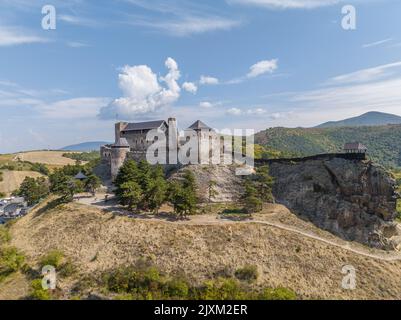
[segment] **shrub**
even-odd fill
[[[73,275],[76,271],[76,267],[71,261],[67,261],[62,265],[61,266],[58,273],[62,278],[67,278]]]
[[[188,283],[184,281],[179,279],[173,279],[167,283],[167,288],[169,297],[185,298],[187,297],[189,292],[189,288]]]
[[[50,300],[51,298],[51,294],[49,290],[43,289],[42,284],[42,280],[40,279],[36,279],[31,282],[31,292],[29,298],[35,300]]]
[[[1,246],[9,242],[11,238],[8,230],[5,226],[1,225],[0,226],[0,246]]]
[[[258,297],[262,300],[296,300],[297,298],[296,294],[292,290],[287,288],[280,287],[275,289],[268,288],[264,290],[262,294]]]
[[[240,280],[245,281],[251,282],[256,281],[259,275],[258,273],[257,266],[252,265],[248,265],[235,271],[235,277]]]
[[[225,279],[224,278],[220,278],[216,280],[209,280],[205,282],[203,287],[200,291],[200,300],[240,300],[246,298],[246,294],[242,291],[238,282],[234,279],[229,278]]]
[[[2,276],[6,276],[14,272],[18,271],[22,267],[25,260],[25,258],[23,254],[18,251],[15,247],[7,247],[5,248],[0,248],[0,277]]]
[[[64,258],[64,254],[60,251],[58,250],[54,250],[43,256],[40,262],[41,267],[43,267],[49,265],[54,267],[58,270],[61,266]]]

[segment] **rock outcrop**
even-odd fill
[[[238,201],[244,192],[244,183],[241,177],[235,174],[235,166],[225,165],[189,165],[180,169],[172,175],[170,179],[176,179],[183,175],[186,170],[190,170],[195,176],[197,187],[197,194],[200,202],[208,203],[209,185],[210,181],[215,181],[216,184],[214,188],[217,193],[210,201],[214,203],[231,202]]]
[[[396,209],[397,195],[395,191],[395,182],[384,169],[368,161],[349,160],[338,158],[331,158],[325,159],[311,159],[292,161],[274,161],[270,163],[270,171],[275,180],[273,193],[277,201],[287,207],[300,216],[309,220],[319,227],[329,231],[347,240],[360,242],[370,246],[385,249],[393,249],[400,246],[401,239],[397,225],[394,221],[397,214]]]

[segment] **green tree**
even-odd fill
[[[64,174],[63,172],[58,172],[50,177],[51,183],[51,191],[56,194],[61,196],[62,201],[67,203],[72,201],[74,194],[78,193],[83,191],[83,183],[80,181]]]
[[[148,187],[145,193],[145,197],[147,198],[148,205],[150,210],[157,214],[159,209],[166,199],[167,195],[167,183],[164,177],[163,169],[159,166],[156,166],[152,171],[151,175],[151,179],[149,183]]]
[[[100,187],[101,185],[101,181],[99,177],[93,174],[90,174],[84,182],[84,187],[86,192],[91,192],[94,196],[96,192]]]
[[[150,198],[149,200],[150,192],[150,188],[155,185],[153,184],[152,183],[152,176],[153,172],[152,168],[147,161],[143,160],[138,163],[138,166],[139,176],[136,181],[140,186],[144,194],[144,196],[141,201],[140,206],[143,210],[147,210],[150,209]]]
[[[18,196],[24,197],[30,207],[31,206],[37,204],[42,199],[46,197],[49,193],[50,189],[47,180],[43,177],[36,178],[26,177],[22,183],[17,193]]]
[[[123,191],[121,188],[122,185],[127,182],[134,181],[136,182],[139,181],[139,175],[140,175],[138,167],[135,161],[131,160],[127,160],[120,169],[116,178],[114,184],[116,187],[116,193],[117,197],[120,197]]]
[[[273,202],[274,198],[272,193],[272,189],[274,182],[274,180],[272,176],[270,176],[269,171],[269,167],[267,166],[262,166],[257,168],[256,173],[256,185],[260,198],[263,202]]]
[[[243,198],[244,208],[246,212],[250,214],[255,213],[261,211],[263,207],[263,203],[259,196],[258,192],[253,183],[251,180],[246,180],[245,187],[245,192]]]
[[[194,214],[196,210],[197,201],[196,192],[195,179],[194,175],[191,171],[187,170],[184,174],[183,179],[180,183],[176,181],[171,183],[169,187],[169,199],[172,204],[174,208],[174,212],[181,218],[184,218],[188,215]]]
[[[142,197],[143,197],[141,188],[137,182],[133,181],[129,181],[124,183],[120,186],[120,191],[119,200],[120,204],[128,206],[129,210],[137,209],[142,201]]]

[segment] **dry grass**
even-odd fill
[[[71,159],[62,156],[66,151],[33,151],[29,152],[20,153],[15,155],[15,159],[19,159],[22,161],[28,161],[34,163],[42,163],[47,165],[64,166],[70,164],[75,164],[75,161]]]
[[[25,178],[26,177],[31,177],[36,178],[41,176],[43,175],[37,172],[27,171],[12,171],[4,170],[6,171],[2,171],[3,182],[2,180],[0,183],[0,193],[4,193],[7,195],[18,189],[21,184]]]
[[[233,271],[246,265],[257,265],[260,275],[257,285],[276,287],[281,286],[293,289],[304,299],[401,299],[401,262],[384,262],[352,253],[346,250],[287,231],[264,225],[228,222],[220,223],[201,223],[204,217],[196,217],[188,224],[158,220],[137,219],[115,216],[95,208],[77,204],[61,206],[46,211],[39,208],[15,223],[11,228],[12,244],[25,252],[30,263],[34,264],[44,254],[53,249],[60,249],[79,267],[79,273],[76,277],[111,269],[121,265],[132,264],[140,258],[150,259],[164,272],[184,274],[193,281],[198,283],[208,278],[215,277],[223,270]],[[357,270],[357,289],[353,291],[344,290],[341,286],[342,275],[341,270],[344,265],[353,265]],[[271,208],[271,215],[279,219],[281,215],[286,215],[292,225],[302,226],[304,222],[280,209]]]

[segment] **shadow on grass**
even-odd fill
[[[64,204],[67,202],[62,198],[58,198],[49,202],[44,206],[42,208],[38,209],[34,216],[35,218],[39,216],[40,216],[48,211],[53,209],[62,204]]]

